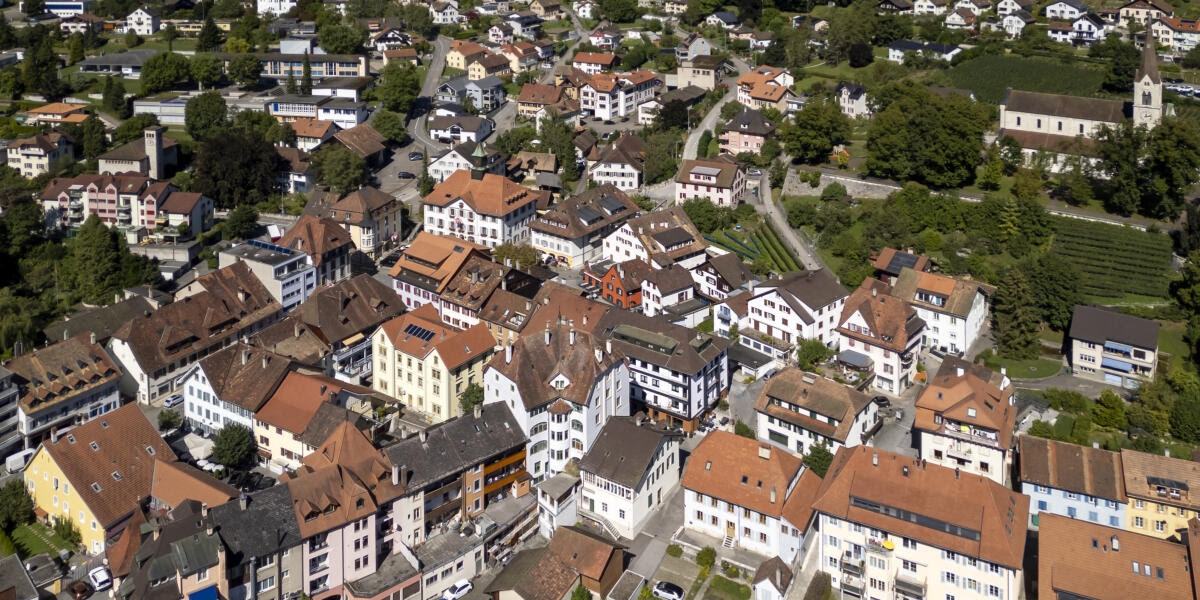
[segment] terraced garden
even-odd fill
[[[763,223],[752,229],[729,229],[720,231],[705,237],[710,244],[739,255],[743,259],[752,263],[764,256],[773,271],[780,273],[799,270],[802,268],[781,239],[770,223]]]
[[[1165,234],[1145,232],[1132,228],[1065,218],[1056,218],[1056,232],[1051,251],[1075,264],[1079,270],[1082,291],[1085,295],[1112,298],[1116,298],[1131,294],[1163,298],[1167,296],[1172,273],[1171,239]]]

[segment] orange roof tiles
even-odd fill
[[[802,465],[801,459],[777,447],[717,429],[705,436],[689,458],[681,483],[682,487],[761,513],[776,517],[782,516],[789,488],[798,475]]]
[[[309,118],[298,118],[290,124],[298,137],[317,138],[322,139],[331,134],[336,127],[335,123],[331,121],[326,121]]]
[[[153,467],[153,475],[151,487],[151,496],[171,507],[176,507],[186,500],[194,500],[205,503],[209,508],[220,505],[240,495],[237,489],[185,463],[156,460]]]
[[[490,354],[497,342],[484,323],[479,323],[463,331],[457,331],[443,324],[433,304],[426,304],[413,311],[400,316],[381,325],[387,338],[397,350],[415,357],[424,358],[432,352],[437,352],[448,369],[454,369],[472,360]],[[431,337],[425,338],[407,333],[410,326],[419,327],[431,333]]]
[[[445,206],[462,199],[474,212],[490,216],[503,216],[536,202],[544,193],[520,185],[503,176],[490,173],[483,174],[482,179],[475,179],[471,171],[459,170],[434,188],[433,192],[423,198],[421,203],[439,206]]]
[[[613,53],[577,52],[572,61],[574,63],[594,64],[598,65],[609,66],[616,64],[617,58]]]

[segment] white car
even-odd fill
[[[442,596],[444,600],[459,600],[472,591],[473,585],[468,581],[464,579],[457,582],[444,591]]]
[[[106,567],[98,567],[89,572],[88,577],[94,589],[97,591],[108,589],[111,585],[111,575],[109,571]]]
[[[673,583],[665,581],[658,581],[652,589],[653,596],[661,600],[683,600],[684,594],[683,588]]]

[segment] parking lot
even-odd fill
[[[687,591],[698,578],[700,568],[695,562],[694,557],[684,556],[677,558],[669,555],[665,555],[657,570],[651,578],[651,585],[660,581],[667,581],[678,585]]]

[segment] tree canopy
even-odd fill
[[[312,155],[311,163],[318,180],[324,185],[328,186],[334,193],[342,194],[357,190],[366,180],[367,172],[365,161],[355,153],[344,146],[338,144],[334,144],[321,148]]]
[[[189,99],[185,107],[185,127],[188,134],[198,139],[206,137],[225,128],[228,123],[228,109],[225,101],[219,92],[209,91]]]

